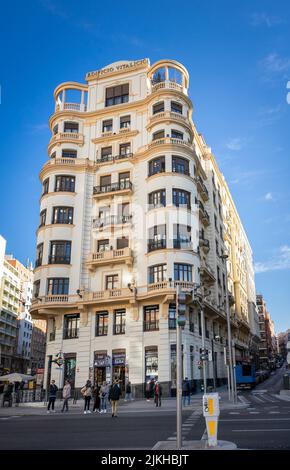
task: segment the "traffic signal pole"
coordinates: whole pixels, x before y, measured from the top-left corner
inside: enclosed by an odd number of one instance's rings
[[[176,288],[176,348],[176,380],[177,378],[176,387],[176,395],[177,417],[177,438],[176,443],[177,449],[182,449],[182,328],[178,322],[179,310],[179,285]]]

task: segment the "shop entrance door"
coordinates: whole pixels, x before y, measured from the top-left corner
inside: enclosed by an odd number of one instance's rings
[[[106,381],[106,368],[104,367],[95,367],[94,380],[94,384],[102,385],[103,382]]]

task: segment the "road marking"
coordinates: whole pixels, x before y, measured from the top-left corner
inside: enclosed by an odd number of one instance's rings
[[[269,414],[280,414],[280,411],[269,411]]]
[[[286,431],[290,431],[290,428],[286,429],[284,428],[276,429],[278,428],[275,428],[271,429],[248,429],[236,430],[232,430],[232,432],[265,432],[277,432]]]
[[[268,402],[274,403],[277,401],[270,398],[266,395],[263,395],[263,399]]]
[[[246,422],[263,421],[290,421],[290,418],[276,418],[272,417],[274,418],[256,418],[248,419],[244,418],[230,419],[220,419],[219,422],[225,422],[242,421]]]
[[[239,415],[241,413],[239,412],[229,412],[229,414],[235,415]]]
[[[263,403],[264,404],[265,403],[263,399],[262,401],[262,399],[258,397],[253,395],[252,398],[254,400],[260,402],[258,403]]]
[[[249,414],[260,414],[260,412],[256,411],[250,411]]]
[[[262,394],[267,392],[269,390],[262,389],[264,390],[257,390],[250,392],[253,394]]]
[[[244,404],[250,404],[250,403],[245,397],[241,396],[238,395],[238,399]]]

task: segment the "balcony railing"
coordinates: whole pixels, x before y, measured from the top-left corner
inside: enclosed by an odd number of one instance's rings
[[[148,252],[149,252],[161,249],[165,249],[166,247],[166,240],[164,239],[165,240],[161,239],[163,240],[158,240],[149,242],[148,245]]]
[[[79,336],[79,328],[64,328],[63,335],[63,339],[77,339]]]
[[[76,166],[80,166],[93,167],[96,163],[92,161],[87,158],[51,158],[50,160],[45,163],[43,167],[44,169],[51,166],[57,165],[64,166],[62,165],[68,166],[72,166],[70,165]]]
[[[132,254],[131,250],[129,247],[125,248],[114,250],[105,250],[97,252],[92,254],[88,262],[94,264],[102,264],[111,263],[115,261],[121,261],[124,257],[124,260],[128,258],[132,258]]]
[[[168,137],[164,138],[166,137],[158,139],[152,141],[148,146],[148,149],[150,149],[160,145],[163,145],[167,144],[172,145],[177,145],[182,147],[186,147],[192,150],[194,150],[194,145],[191,143],[184,140],[175,138]]]
[[[93,189],[93,194],[95,195],[104,194],[112,192],[121,191],[127,190],[132,191],[132,185],[131,181],[125,180],[119,182],[106,185],[99,186],[95,186]]]
[[[121,299],[129,299],[134,297],[134,293],[128,288],[116,288],[114,289],[108,289],[100,291],[90,292],[85,292],[83,296],[83,300],[86,302],[93,302],[100,303],[108,301],[112,301],[116,300],[118,301]]]
[[[205,223],[207,225],[209,224],[210,220],[209,214],[208,214],[203,205],[201,201],[198,201],[198,205],[200,212],[201,218],[204,224]]]
[[[58,103],[60,104],[56,104],[55,111],[71,110],[74,111],[84,112],[87,110],[87,106],[85,104],[77,103]]]
[[[148,286],[145,286],[145,292],[143,293],[150,293],[154,291],[171,290],[176,291],[176,287],[179,286],[180,288],[187,289],[193,289],[194,287],[194,283],[190,281],[175,281],[171,280],[173,281],[161,281],[156,283],[148,284]],[[142,294],[143,292],[142,288],[140,288],[139,290],[138,288],[138,293]]]
[[[152,92],[155,92],[161,89],[165,89],[163,88],[175,90],[183,93],[187,95],[187,91],[186,88],[179,84],[178,83],[167,80],[159,82],[158,82],[154,84],[153,82],[152,87]]]
[[[118,335],[125,334],[125,324],[114,324],[113,327],[113,333],[114,335]]]
[[[101,327],[97,327],[95,332],[95,336],[107,336],[108,334],[108,326],[103,326]]]
[[[144,321],[143,324],[143,330],[144,332],[151,331],[155,331],[159,330],[159,320],[155,320],[153,321]]]
[[[114,225],[127,224],[131,222],[132,216],[133,215],[129,215],[117,216],[113,215],[107,217],[95,219],[93,221],[93,228],[98,229],[102,228],[106,226]]]
[[[200,191],[201,195],[206,202],[209,198],[209,194],[207,189],[201,177],[199,176],[197,176],[196,179],[197,186],[199,191]]]
[[[177,239],[174,239],[173,242],[173,248],[178,249],[192,249],[192,245],[190,241],[186,241]]]
[[[96,160],[96,163],[100,164],[103,163],[114,162],[118,162],[118,161],[133,157],[133,153],[129,152],[130,153],[120,154],[115,156],[111,155],[102,156],[101,158]]]
[[[70,256],[51,255],[50,255],[48,258],[48,264],[70,264]]]
[[[84,135],[77,132],[60,132],[58,133],[53,135],[51,139],[49,144],[49,148],[53,145],[58,143],[65,142],[74,142],[78,144],[78,145],[82,145],[84,142]]]

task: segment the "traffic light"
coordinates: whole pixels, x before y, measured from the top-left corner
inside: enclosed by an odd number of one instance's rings
[[[179,326],[184,327],[186,323],[186,293],[184,292],[179,292],[178,295],[178,307],[177,318],[177,322]]]

